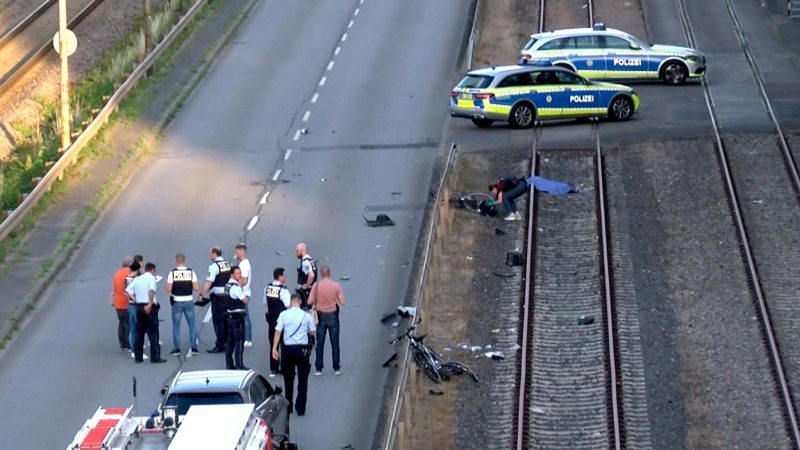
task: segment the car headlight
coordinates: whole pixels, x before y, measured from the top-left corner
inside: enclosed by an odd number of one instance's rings
[[[702,59],[703,58],[699,55],[688,55],[687,58],[690,61],[697,63],[701,61]]]

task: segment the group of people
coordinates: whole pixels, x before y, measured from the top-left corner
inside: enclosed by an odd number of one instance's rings
[[[316,261],[308,254],[307,244],[299,243],[294,254],[301,261],[297,271],[297,288],[293,294],[286,285],[286,270],[282,267],[274,268],[272,275],[273,279],[264,289],[263,301],[266,307],[270,378],[282,373],[286,397],[290,403],[289,409],[301,415],[305,413],[311,352],[316,342],[315,375],[322,376],[326,335],[330,337],[334,374],[341,374],[339,338],[339,310],[346,304],[341,286],[331,279],[331,269],[327,265],[318,269]],[[181,320],[185,318],[189,331],[189,349],[187,357],[199,354],[194,308],[210,304],[215,341],[208,353],[224,353],[228,370],[247,370],[243,359],[245,347],[252,347],[252,325],[249,313],[252,273],[246,245],[239,244],[234,251],[238,265],[230,265],[219,247],[210,248],[208,274],[203,285],[199,284],[197,274],[187,266],[184,253],[175,254],[175,266],[167,275],[164,290],[169,295],[172,311],[173,349],[169,355],[178,356],[182,355],[180,334]],[[159,341],[157,285],[162,279],[156,272],[156,265],[138,255],[124,258],[122,265],[113,275],[111,301],[118,318],[118,339],[121,353],[130,353],[137,364],[149,358],[144,354],[145,334],[149,342],[151,363],[163,363]],[[297,380],[297,399],[293,402],[295,377]]]

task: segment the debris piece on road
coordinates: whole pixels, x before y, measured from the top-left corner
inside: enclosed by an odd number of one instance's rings
[[[309,131],[307,128],[304,128],[300,130],[300,134],[303,135],[307,135]]]
[[[396,316],[398,314],[395,312],[389,312],[391,313],[384,314],[384,316],[379,320],[384,324],[386,324]]]
[[[581,325],[586,325],[591,324],[595,322],[595,320],[594,316],[590,315],[582,315],[578,317],[578,324]]]
[[[544,414],[545,412],[546,411],[542,408],[537,406],[534,406],[532,409],[533,412],[539,414]]]
[[[469,350],[473,352],[484,349],[483,348],[483,347],[479,345],[475,345],[477,346],[471,346]]]
[[[276,249],[275,253],[280,256],[285,255],[285,253],[280,251],[277,251]]]
[[[393,226],[397,223],[386,214],[378,214],[374,220],[367,219],[364,215],[363,217],[369,227]]]
[[[352,445],[352,444],[348,444],[339,448],[342,450],[348,450],[356,448]]]
[[[391,328],[397,328],[399,325],[399,321],[394,321],[396,322],[393,322],[391,326],[393,327]]]
[[[470,256],[466,256],[466,260],[470,261],[474,260],[474,257]]]
[[[495,235],[502,236],[502,235],[506,235],[506,232],[499,228],[495,228]]]
[[[400,316],[404,318],[408,318],[416,315],[416,307],[415,307],[398,306],[397,311],[399,315]]]
[[[396,357],[398,356],[397,352],[394,352],[382,365],[382,367],[388,367],[392,361],[393,361],[398,358]]]
[[[494,351],[490,352],[487,352],[483,355],[493,360],[504,360],[505,358],[503,352],[499,351]]]
[[[326,182],[326,178],[322,177],[321,179],[320,177],[321,182],[324,182],[322,183]]]
[[[502,330],[498,329],[492,329],[491,332],[492,333],[496,334],[500,332]]]
[[[347,281],[351,280],[351,277],[349,276],[340,276],[339,279],[343,281]]]
[[[392,194],[391,195],[400,195],[403,193],[399,191],[395,191],[390,193]]]
[[[510,278],[514,276],[514,274],[512,273],[500,273],[496,271],[492,271],[493,274],[499,277],[504,278]]]
[[[763,204],[764,202],[764,200],[762,199],[758,200],[753,200],[752,203],[755,204]]]
[[[517,351],[521,349],[521,346],[519,344],[515,343],[512,347],[513,352],[514,351]]]
[[[519,266],[523,265],[524,259],[523,255],[518,250],[513,252],[507,252],[507,256],[506,263],[507,266]]]
[[[429,389],[428,393],[430,394],[428,395],[439,396],[443,396],[445,392],[437,390]]]

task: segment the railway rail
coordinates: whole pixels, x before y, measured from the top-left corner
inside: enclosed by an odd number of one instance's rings
[[[800,318],[795,296],[785,290],[793,290],[782,281],[795,278],[781,273],[794,266],[791,261],[775,260],[776,255],[781,259],[781,248],[764,248],[782,244],[770,241],[777,221],[792,220],[790,216],[798,214],[800,185],[796,163],[766,91],[764,79],[750,49],[743,29],[731,1],[726,0],[726,8],[764,106],[773,128],[777,148],[774,153],[764,152],[756,155],[738,150],[735,142],[727,142],[723,136],[708,74],[702,81],[706,105],[710,116],[721,169],[735,227],[741,246],[741,252],[747,272],[766,352],[772,367],[772,375],[777,395],[783,408],[787,436],[796,448],[800,448],[800,428],[798,424],[796,398],[791,386],[800,379],[800,368],[795,360],[800,356],[800,349],[792,336],[793,326]],[[696,46],[696,41],[685,0],[677,0],[678,10],[685,37],[689,45]],[[757,210],[751,205],[766,195],[778,201]],[[777,223],[779,229],[793,223]],[[760,241],[761,245],[754,245],[754,238]],[[783,172],[777,159],[782,161]],[[773,284],[764,281],[771,279]]]
[[[52,51],[52,36],[57,31],[58,15],[57,0],[46,0],[0,36],[0,96],[8,91],[20,78],[31,70],[37,63],[41,61]],[[105,0],[70,0],[68,14],[72,17],[68,22],[68,29],[74,29],[96,9]]]

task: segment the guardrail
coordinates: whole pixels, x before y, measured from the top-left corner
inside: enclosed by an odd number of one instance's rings
[[[113,94],[98,114],[64,152],[51,168],[17,207],[0,225],[0,240],[4,239],[20,225],[25,217],[35,206],[41,198],[63,174],[66,169],[76,162],[81,150],[91,141],[124,99],[130,93],[140,80],[169,46],[193,19],[200,10],[207,4],[208,0],[197,0],[165,36],[161,41],[143,60]]]
[[[472,70],[472,66],[475,40],[476,42],[477,38],[476,33],[479,31],[476,25],[480,8],[480,0],[476,0],[474,13],[473,14],[472,25],[468,44],[467,53],[467,69],[468,71]]]

